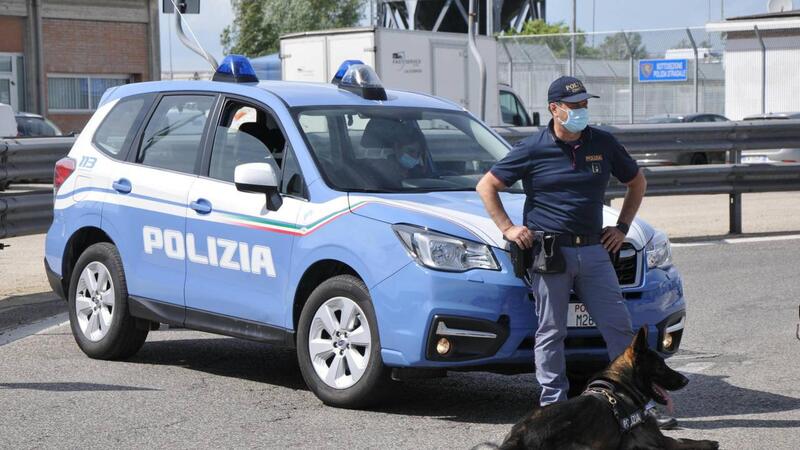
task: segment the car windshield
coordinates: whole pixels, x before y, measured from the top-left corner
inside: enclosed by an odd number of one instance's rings
[[[464,112],[383,106],[385,107],[308,107],[295,110],[295,117],[321,172],[330,186],[340,191],[389,192],[471,191],[495,162],[504,157],[509,151],[507,144],[493,134],[482,124]],[[512,186],[512,191],[521,191],[521,185]]]

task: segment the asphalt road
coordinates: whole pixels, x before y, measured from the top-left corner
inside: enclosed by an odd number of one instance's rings
[[[106,362],[87,359],[75,345],[68,326],[64,325],[0,346],[0,448],[126,447],[230,448],[253,447],[280,448],[469,448],[483,441],[500,442],[513,423],[533,406],[539,390],[532,375],[453,374],[446,379],[409,382],[396,386],[387,402],[371,411],[350,411],[324,407],[304,386],[292,351],[185,330],[156,331],[136,356],[127,362]],[[671,366],[688,374],[692,382],[674,395],[682,428],[666,433],[675,437],[716,439],[727,449],[797,449],[800,417],[800,341],[795,336],[798,319],[800,240],[774,241],[680,247],[674,249],[675,260],[684,276],[690,314],[681,352],[670,360]]]

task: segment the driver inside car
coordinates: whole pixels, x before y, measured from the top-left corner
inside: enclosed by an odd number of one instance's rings
[[[423,149],[423,145],[417,132],[406,125],[400,123],[393,143],[394,154],[395,160],[399,167],[399,172],[402,179],[411,178],[421,178],[430,176]]]

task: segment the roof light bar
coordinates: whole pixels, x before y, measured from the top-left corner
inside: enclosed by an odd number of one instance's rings
[[[387,100],[387,95],[380,79],[373,69],[369,66],[358,60],[346,60],[338,69],[331,83],[338,85],[340,89],[347,90],[356,94],[367,100]]]
[[[233,54],[225,57],[214,74],[211,80],[216,81],[240,83],[259,83],[258,78],[248,58],[242,55],[237,55]]]

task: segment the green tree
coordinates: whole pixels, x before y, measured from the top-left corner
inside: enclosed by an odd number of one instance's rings
[[[562,21],[549,24],[540,19],[526,21],[522,28],[519,32],[512,28],[506,31],[506,35],[511,36],[536,35],[547,35],[540,38],[536,41],[547,45],[556,57],[562,58],[569,57],[571,49],[571,36],[563,34],[571,33],[569,27]],[[591,47],[586,45],[586,35],[579,33],[576,37],[576,55],[584,57],[592,57],[597,55],[597,50]],[[584,32],[578,28],[577,33]]]
[[[226,54],[233,53],[254,57],[279,51],[279,36],[287,33],[356,26],[359,23],[365,0],[231,0],[235,18],[233,24],[225,27],[220,38]]]
[[[603,58],[612,59],[629,59],[629,50],[625,40],[625,35],[621,32],[607,36],[598,48],[600,53]],[[642,43],[642,37],[638,32],[626,33],[633,51],[633,55],[634,59],[642,59],[648,56],[646,48]]]

